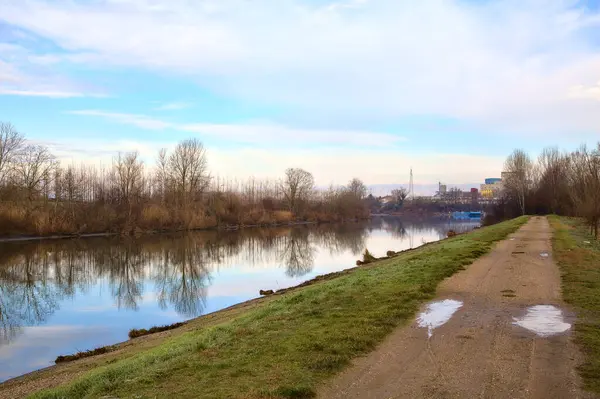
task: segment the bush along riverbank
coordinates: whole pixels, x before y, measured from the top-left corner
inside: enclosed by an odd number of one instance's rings
[[[178,329],[128,342],[129,350],[112,352],[103,359],[86,359],[68,364],[69,369],[56,369],[61,376],[61,386],[34,394],[34,398],[128,397],[135,394],[140,397],[166,396],[204,398],[313,398],[318,385],[348,365],[351,359],[370,351],[395,328],[410,321],[421,305],[434,296],[438,282],[462,269],[490,250],[493,244],[519,228],[528,218],[522,217],[453,238],[357,268],[336,278],[320,282],[280,295],[274,295],[193,321]],[[26,389],[27,384],[40,390],[39,378],[51,381],[53,369],[17,382],[23,387],[19,392],[32,393]],[[149,344],[161,334],[169,334],[167,338]]]
[[[553,246],[554,256],[561,270],[563,295],[566,302],[570,304],[577,315],[577,321],[575,325],[575,341],[584,355],[584,363],[578,368],[586,389],[600,394],[600,242],[593,237],[588,226],[580,219],[551,216],[550,221],[555,231],[553,239]]]

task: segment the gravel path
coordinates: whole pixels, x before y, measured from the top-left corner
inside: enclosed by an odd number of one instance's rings
[[[546,218],[536,217],[465,270],[444,281],[439,288],[437,301],[447,301],[422,310],[424,314],[408,327],[398,329],[374,352],[358,360],[346,371],[338,376],[319,392],[320,398],[587,398],[592,396],[579,390],[579,379],[575,369],[580,355],[570,336],[570,326],[575,318],[561,300],[559,271],[551,256],[551,229]],[[535,305],[552,305],[532,309],[528,316],[528,310]],[[455,301],[463,302],[457,311]],[[429,339],[427,325],[431,327]]]

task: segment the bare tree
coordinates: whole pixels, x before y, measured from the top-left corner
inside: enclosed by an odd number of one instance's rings
[[[299,168],[288,168],[285,173],[285,177],[281,185],[281,190],[288,206],[291,211],[297,211],[300,202],[308,198],[309,195],[313,189],[314,185],[314,179],[311,173]]]
[[[555,147],[550,147],[543,150],[538,159],[538,165],[539,175],[537,181],[538,194],[549,204],[549,210],[553,213],[563,213],[569,209],[571,200],[569,192],[569,167],[570,159],[568,155],[562,153]]]
[[[5,180],[10,168],[14,165],[15,161],[23,147],[25,142],[24,136],[18,132],[12,124],[0,122],[0,184],[5,182]]]
[[[28,199],[31,201],[39,194],[45,184],[50,184],[46,180],[52,175],[52,171],[56,165],[56,159],[45,146],[37,145],[27,145],[20,153],[15,163],[15,171],[18,184],[26,190]]]
[[[597,238],[599,233],[600,215],[600,142],[597,148],[591,151],[584,146],[571,155],[571,188],[570,190],[578,215],[584,217],[591,228],[592,232]]]
[[[515,150],[507,159],[505,163],[505,169],[503,182],[506,193],[516,200],[523,215],[526,213],[526,208],[525,199],[532,182],[532,178],[533,164],[528,154],[522,150]]]
[[[357,199],[361,200],[365,198],[367,195],[368,190],[366,186],[361,180],[357,178],[353,178],[349,183],[347,187],[347,190],[354,195]]]
[[[180,142],[173,152],[168,158],[168,176],[184,206],[187,206],[190,201],[195,199],[201,195],[208,186],[210,181],[210,176],[208,172],[206,151],[202,143],[196,139],[190,139]]]
[[[166,193],[169,180],[168,163],[167,149],[161,148],[156,163],[156,178],[158,185],[159,194],[161,199],[161,203],[165,202]]]
[[[394,197],[396,204],[401,205],[402,205],[405,200],[408,196],[408,191],[405,187],[401,187],[397,189],[393,189],[391,192],[392,197]]]
[[[129,209],[129,213],[131,217],[132,207],[141,196],[143,183],[143,164],[139,159],[139,155],[136,151],[124,154],[119,153],[113,162],[114,183],[117,193],[119,202],[127,204]]]

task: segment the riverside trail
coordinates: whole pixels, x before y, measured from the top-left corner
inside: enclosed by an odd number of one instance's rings
[[[552,259],[551,228],[546,218],[536,217],[495,247],[489,254],[479,259],[466,269],[445,280],[438,288],[436,301],[462,304],[453,314],[449,313],[430,330],[431,338],[419,317],[409,326],[397,329],[373,352],[354,361],[351,367],[336,377],[320,390],[319,398],[585,398],[593,396],[580,390],[580,382],[576,370],[580,355],[571,338],[571,333],[574,316],[561,300],[561,285],[559,269]]]

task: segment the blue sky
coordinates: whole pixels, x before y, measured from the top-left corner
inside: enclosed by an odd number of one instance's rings
[[[287,166],[302,167],[312,172],[319,184],[344,183],[355,175],[369,184],[405,183],[412,165],[417,183],[474,183],[499,173],[505,156],[516,146],[536,154],[547,144],[569,149],[600,139],[600,1],[542,0],[475,1],[323,0],[168,0],[0,0],[0,121],[11,122],[31,140],[47,144],[65,162],[109,163],[116,152],[138,150],[150,167],[158,150],[189,137],[198,137],[206,144],[212,174],[230,177],[280,177]]]

